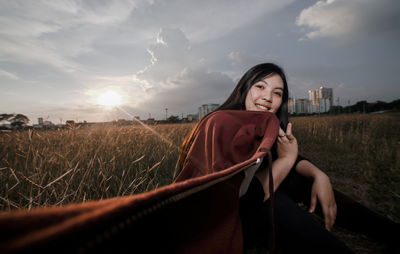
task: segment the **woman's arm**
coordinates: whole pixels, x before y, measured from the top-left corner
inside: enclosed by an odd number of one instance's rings
[[[296,161],[298,153],[298,147],[296,138],[292,134],[292,126],[289,122],[286,134],[281,128],[279,131],[279,135],[277,139],[277,150],[278,158],[272,162],[272,174],[274,185],[274,192],[286,177],[290,171]],[[265,194],[264,201],[269,198],[269,175],[267,169],[261,169],[256,172],[256,176],[262,184]]]
[[[309,161],[305,160],[301,160],[296,165],[295,170],[300,174],[308,178],[313,179],[309,212],[314,212],[318,200],[320,202],[324,216],[326,229],[330,231],[336,219],[337,208],[332,187],[328,176]],[[286,134],[281,128],[279,131],[279,135],[277,139],[277,149],[278,157],[272,164],[272,173],[274,184],[274,192],[286,177],[295,163],[298,155],[298,146],[296,138],[292,135],[292,126],[289,122]],[[266,169],[256,171],[256,176],[262,184],[265,194],[264,201],[269,198],[269,176]]]
[[[325,223],[325,228],[329,231],[331,230],[335,221],[337,212],[337,208],[333,190],[328,176],[318,168],[310,162],[306,160],[302,160],[297,163],[295,170],[297,172],[305,177],[313,179],[309,212],[311,213],[314,212],[318,200],[321,205],[324,217]]]

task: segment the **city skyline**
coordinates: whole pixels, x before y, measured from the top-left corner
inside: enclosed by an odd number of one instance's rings
[[[293,0],[271,1],[206,1],[159,1],[155,0],[95,1],[0,1],[1,16],[0,21],[0,113],[19,113],[28,116],[34,123],[39,116],[57,123],[68,120],[98,122],[122,119],[131,119],[134,115],[146,119],[150,115],[156,119],[164,119],[166,107],[169,115],[184,115],[196,113],[200,105],[213,103],[220,104],[226,99],[241,76],[251,67],[262,62],[273,62],[283,67],[288,79],[290,98],[308,98],[307,91],[323,85],[334,89],[334,103],[339,96],[341,105],[346,106],[362,100],[392,102],[400,97],[399,58],[400,28],[398,18],[400,11],[400,3],[394,0],[366,1],[349,0],[297,1]]]

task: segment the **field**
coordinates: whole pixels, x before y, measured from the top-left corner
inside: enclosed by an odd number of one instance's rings
[[[7,132],[0,134],[0,210],[29,209],[39,206],[58,205],[139,193],[168,184],[172,181],[180,144],[194,124],[173,124],[150,126],[152,130],[139,125],[68,130]],[[334,186],[370,208],[398,222],[400,221],[400,118],[398,114],[378,114],[374,115],[352,115],[297,117],[291,119],[294,125],[294,133],[298,140],[301,154],[312,161],[329,175]],[[335,233],[359,253],[371,253],[379,251],[380,246],[361,236],[355,235],[340,229],[335,229]]]
[[[299,143],[300,154],[312,160],[317,166],[325,171],[330,177],[334,187],[375,211],[399,223],[400,217],[400,114],[378,114],[376,115],[350,115],[319,117],[300,117],[292,119],[294,126],[294,131]],[[382,253],[382,246],[375,242],[371,241],[364,236],[355,234],[335,226],[333,232],[357,253]]]

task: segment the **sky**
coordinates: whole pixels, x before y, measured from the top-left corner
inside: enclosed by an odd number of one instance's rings
[[[322,86],[333,88],[334,102],[345,106],[361,100],[372,102],[379,100],[389,102],[400,98],[400,49],[400,0],[324,0],[320,1],[302,0],[217,0],[196,1],[192,0],[81,0],[55,0],[51,1],[29,0],[0,0],[0,113],[22,113],[30,118],[30,124],[36,124],[38,116],[57,124],[69,120],[94,122],[127,119],[134,117],[164,119],[166,114],[180,116],[195,113],[200,105],[210,103],[222,104],[229,95],[242,75],[254,65],[265,62],[272,62],[282,66],[287,76],[291,98],[308,98],[308,90]],[[105,107],[98,98],[109,92],[118,95],[121,105],[117,107]]]

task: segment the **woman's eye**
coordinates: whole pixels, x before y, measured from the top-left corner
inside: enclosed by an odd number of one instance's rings
[[[257,86],[255,87],[262,89],[263,87],[263,85],[259,84],[254,86]]]
[[[282,94],[279,92],[275,92],[276,95],[280,97],[282,97]]]

